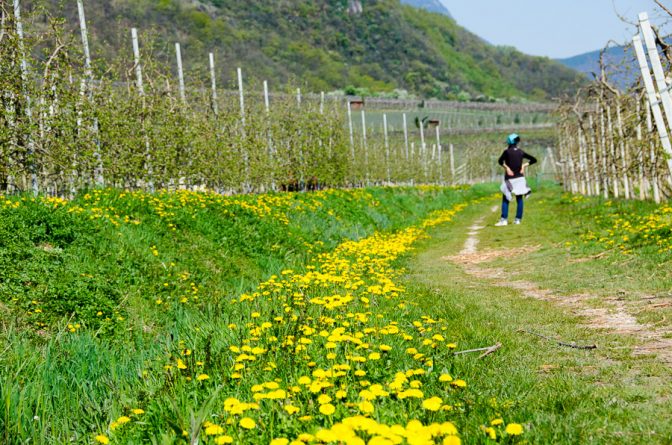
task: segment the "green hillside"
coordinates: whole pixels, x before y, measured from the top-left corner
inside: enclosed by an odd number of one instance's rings
[[[506,98],[548,99],[575,88],[583,80],[577,73],[549,59],[527,56],[513,49],[492,46],[459,26],[451,18],[400,4],[399,0],[370,0],[362,2],[363,12],[359,14],[349,11],[349,0],[328,0],[317,2],[306,0],[273,1],[195,0],[85,0],[94,54],[99,59],[120,55],[130,59],[130,27],[135,26],[145,32],[143,42],[145,52],[152,35],[154,56],[173,65],[173,42],[181,41],[190,81],[200,84],[206,74],[207,53],[214,50],[223,82],[232,81],[235,67],[242,66],[248,75],[257,79],[268,79],[275,85],[295,84],[313,91],[329,91],[353,86],[377,92],[391,92],[398,88],[420,96],[447,99],[483,96]],[[52,10],[67,17],[69,23],[76,24],[76,3],[52,1]]]

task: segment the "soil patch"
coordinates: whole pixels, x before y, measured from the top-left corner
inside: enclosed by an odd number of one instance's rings
[[[529,254],[539,250],[541,246],[525,246],[513,249],[501,250],[478,250],[478,238],[485,215],[476,221],[470,228],[463,248],[458,255],[442,257],[442,259],[462,266],[467,274],[480,279],[496,281],[496,285],[519,290],[524,296],[553,303],[568,310],[584,319],[586,327],[593,329],[604,329],[612,333],[632,336],[636,338],[639,344],[632,353],[636,355],[655,355],[661,361],[672,366],[672,338],[668,338],[672,332],[668,330],[658,329],[651,325],[639,323],[620,297],[601,299],[609,305],[603,308],[590,307],[587,302],[598,297],[588,294],[580,294],[569,296],[562,296],[549,289],[542,289],[535,283],[519,280],[511,280],[516,274],[501,268],[490,268],[483,266],[484,263],[513,255]]]

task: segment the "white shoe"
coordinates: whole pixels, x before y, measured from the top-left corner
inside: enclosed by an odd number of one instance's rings
[[[519,219],[515,219],[514,223],[515,225],[519,225],[521,224],[521,220]]]
[[[499,219],[501,220],[494,225],[497,226],[507,226],[508,224],[508,220],[504,219]]]

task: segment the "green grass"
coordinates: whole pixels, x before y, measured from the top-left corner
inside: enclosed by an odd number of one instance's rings
[[[0,437],[3,444],[36,443],[92,443],[95,433],[111,431],[110,424],[139,406],[146,411],[139,427],[130,432],[116,431],[115,443],[180,443],[183,430],[189,438],[198,438],[203,421],[219,419],[225,397],[250,398],[249,387],[260,380],[245,379],[243,386],[230,376],[234,358],[229,346],[251,344],[246,330],[255,319],[253,312],[282,315],[280,303],[235,304],[240,296],[255,290],[261,282],[290,268],[304,274],[308,265],[346,240],[360,240],[377,232],[390,233],[420,222],[434,211],[444,209],[478,195],[479,191],[420,187],[232,197],[191,193],[160,193],[155,195],[112,191],[95,191],[67,203],[59,200],[23,198],[5,200],[0,206],[0,297],[2,316],[0,327],[0,401]],[[277,323],[281,340],[320,315],[305,314],[300,307],[290,322]],[[300,377],[285,372],[295,368],[294,354],[283,349],[272,353],[284,379]],[[289,427],[273,420],[274,410],[263,421],[265,437]],[[197,370],[212,376],[212,381],[196,382]],[[186,363],[188,371],[174,368],[178,357]]]
[[[666,421],[670,398],[669,370],[651,356],[632,357],[637,339],[583,327],[582,319],[550,303],[523,297],[518,291],[466,275],[462,268],[443,258],[461,250],[469,226],[481,215],[494,224],[495,185],[467,189],[395,188],[233,197],[185,193],[92,192],[67,203],[56,200],[3,199],[0,204],[0,440],[1,444],[92,444],[99,433],[116,443],[213,443],[225,433],[237,443],[267,443],[274,437],[296,438],[299,433],[314,433],[360,411],[358,394],[367,382],[387,388],[395,373],[422,368],[424,374],[415,376],[426,399],[436,395],[452,409],[435,412],[421,408],[421,400],[393,395],[375,399],[373,419],[381,425],[451,421],[456,426],[463,443],[492,443],[481,428],[502,417],[505,425],[495,427],[500,443],[672,443],[672,427]],[[481,230],[479,250],[541,245],[536,252],[490,263],[562,295],[593,292],[592,304],[599,306],[605,296],[624,290],[629,310],[642,294],[663,295],[669,287],[669,253],[647,243],[633,236],[623,248],[608,245],[614,215],[628,215],[634,222],[661,209],[650,204],[572,200],[544,182],[528,204],[524,225]],[[303,389],[281,400],[259,400],[261,409],[234,416],[222,407],[227,397],[253,402],[254,386],[274,382],[289,393],[303,375],[322,382],[312,372],[348,363],[350,370],[316,393]],[[433,213],[467,202],[471,203],[448,222],[429,230],[431,237],[417,243],[412,257],[407,250],[421,234],[410,227],[448,214]],[[518,330],[522,328],[600,348],[591,351],[563,348]],[[477,353],[453,357],[449,342],[461,350],[493,345],[499,341],[504,348],[480,360]],[[331,334],[340,326],[363,343],[334,340],[336,347],[330,350],[321,331]],[[239,370],[235,366],[244,346],[267,349]],[[352,293],[355,298],[347,306],[330,308],[316,300]],[[443,372],[468,383],[462,390],[437,382]],[[332,397],[336,411],[332,416],[319,411],[321,393]],[[334,264],[346,264],[355,273],[340,283]],[[503,434],[506,423],[523,424],[523,436]],[[353,358],[379,352],[384,343],[393,349],[363,363]],[[249,432],[237,425],[243,415],[255,419],[256,427]],[[661,321],[657,310],[639,313],[640,321]],[[406,291],[375,288],[388,280],[406,286]],[[300,414],[288,415],[282,407],[289,403],[302,408]],[[222,427],[223,434],[205,435],[207,427]],[[301,284],[315,268],[325,274]],[[582,241],[581,235],[589,232],[603,235]],[[335,394],[340,387],[347,395],[342,401]],[[402,264],[409,266],[405,278],[400,276]],[[575,261],[597,255],[591,262]],[[406,351],[415,347],[421,356]]]
[[[438,230],[411,265],[409,280],[419,303],[451,321],[450,333],[461,349],[482,348],[502,341],[503,349],[480,361],[475,354],[463,356],[449,364],[453,372],[464,376],[480,390],[473,404],[479,406],[492,398],[501,406],[510,400],[510,407],[498,410],[506,421],[514,420],[528,425],[530,443],[671,443],[672,428],[660,419],[667,417],[672,390],[668,378],[670,369],[652,357],[634,357],[630,355],[638,340],[632,337],[613,334],[606,330],[591,330],[582,325],[583,320],[560,306],[521,295],[520,291],[498,286],[493,281],[475,279],[443,257],[458,253],[466,238],[467,229],[478,216],[486,215],[486,227],[480,233],[479,250],[504,250],[517,247],[539,245],[541,249],[530,254],[500,258],[483,266],[503,268],[505,280],[525,280],[563,295],[593,292],[599,306],[600,298],[618,291],[645,293],[669,289],[670,271],[661,271],[656,280],[639,270],[657,270],[658,261],[669,261],[669,254],[651,254],[648,250],[633,252],[625,262],[617,252],[588,262],[571,262],[600,251],[599,246],[577,242],[566,248],[565,242],[575,240],[587,230],[598,230],[600,225],[586,214],[606,213],[604,208],[594,205],[600,200],[573,202],[556,188],[544,184],[540,193],[526,202],[526,216],[523,226],[493,227],[500,214],[489,212],[492,206],[499,204],[499,198],[494,198],[461,214],[450,230]],[[584,344],[598,344],[598,350],[588,351],[564,348],[519,331],[532,330],[552,337]],[[467,425],[487,425],[490,420],[482,410],[465,411]],[[642,203],[616,203],[642,214],[652,210],[653,205]],[[479,431],[473,428],[468,432],[469,443],[487,443],[485,438],[478,439]],[[629,277],[625,286],[613,278],[619,276]]]

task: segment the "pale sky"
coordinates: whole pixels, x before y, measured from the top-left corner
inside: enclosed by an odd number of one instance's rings
[[[672,18],[662,13],[653,0],[441,0],[459,24],[493,44],[513,46],[527,54],[561,58],[568,57],[603,48],[611,38],[619,43],[630,40],[635,31],[634,27],[621,21],[616,12],[636,23],[639,12],[648,11],[653,24],[660,24]],[[672,0],[662,0],[663,4],[672,10]]]

